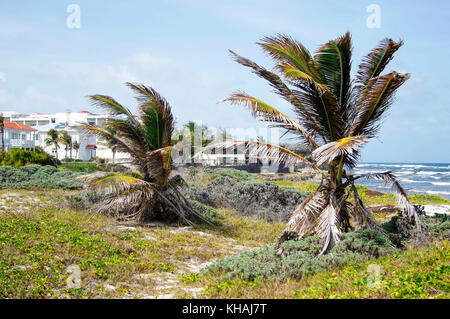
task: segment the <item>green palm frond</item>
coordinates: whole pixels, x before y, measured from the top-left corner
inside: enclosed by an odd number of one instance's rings
[[[259,45],[277,62],[276,69],[284,73],[289,73],[288,77],[306,81],[308,83],[313,84],[322,92],[328,89],[327,85],[323,81],[323,77],[319,70],[318,70],[310,53],[302,44],[285,35],[279,34],[276,36],[263,38],[262,42],[256,43]]]
[[[349,31],[345,35],[327,43],[318,49],[314,59],[317,65],[324,77],[327,85],[336,97],[339,105],[344,122],[348,119],[349,114],[348,113],[350,94],[351,96],[351,82],[350,78],[352,49],[351,42],[351,37]]]
[[[307,140],[308,143],[315,147],[318,147],[318,145],[313,138],[306,129],[302,125],[297,122],[293,120],[288,116],[275,108],[266,103],[247,94],[243,92],[234,92],[227,98],[220,102],[229,102],[232,104],[237,104],[242,106],[250,110],[253,116],[263,121],[279,123],[280,125],[277,125],[289,131],[295,130],[296,131]]]
[[[136,92],[136,98],[140,104],[140,113],[143,124],[147,142],[152,149],[158,149],[171,145],[171,138],[174,132],[174,128],[175,124],[170,105],[162,96],[151,87],[147,87],[141,84],[133,83],[126,83],[132,90]]]
[[[359,66],[358,73],[356,77],[358,90],[360,91],[364,89],[364,88],[372,78],[379,76],[386,66],[392,59],[395,52],[403,45],[403,41],[396,42],[389,38],[385,38],[366,56],[364,57],[362,62]]]
[[[115,115],[124,115],[132,122],[137,126],[138,123],[129,109],[123,106],[110,96],[102,95],[89,95],[87,96],[90,101],[92,105],[99,107]]]
[[[365,135],[369,137],[374,137],[377,133],[381,118],[388,108],[392,105],[394,93],[410,76],[409,74],[400,74],[396,72],[393,72],[386,75],[373,78],[368,82],[365,89],[360,93],[353,120],[349,128],[349,132],[350,136],[361,135]]]
[[[279,95],[293,106],[295,111],[299,116],[299,122],[308,129],[309,133],[308,135],[318,135],[324,139],[324,137],[321,130],[316,122],[297,94],[297,92],[293,91],[281,80],[279,76],[274,73],[269,71],[250,60],[243,57],[229,50],[234,60],[244,66],[251,68],[254,73],[268,81],[277,94]],[[309,140],[307,136],[304,136],[307,141]],[[315,148],[318,146],[310,143]]]

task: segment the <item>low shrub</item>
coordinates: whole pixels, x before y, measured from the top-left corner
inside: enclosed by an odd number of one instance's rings
[[[33,164],[44,165],[49,165],[56,166],[57,164],[56,160],[48,154],[42,151],[32,152],[34,151],[28,151],[21,149],[15,148],[7,152],[0,151],[0,165],[5,166],[11,166],[17,168],[27,165]]]
[[[35,188],[54,189],[77,189],[81,187],[81,183],[73,179],[82,174],[78,173],[74,173],[67,170],[60,170],[53,166],[28,165],[18,169],[10,166],[0,166],[0,188],[5,189],[29,189],[35,187]]]
[[[218,176],[205,185],[194,183],[183,189],[183,194],[188,198],[216,208],[231,208],[244,215],[260,218],[270,221],[281,221],[286,222],[295,209],[309,194],[308,192],[302,192],[292,188],[280,187],[274,183],[255,180],[252,177],[247,180],[241,176],[236,177],[224,176]]]
[[[224,218],[217,210],[211,207],[194,200],[189,200],[189,202],[196,213],[202,217],[203,218],[212,223],[217,223],[222,219]]]
[[[266,245],[256,250],[245,251],[237,255],[230,256],[206,268],[203,273],[215,274],[224,279],[239,278],[248,281],[252,281],[256,279],[262,279],[284,281],[288,279],[300,279],[307,275],[322,272],[354,262],[361,262],[370,258],[394,253],[398,250],[392,246],[388,238],[382,233],[375,231],[357,231],[343,235],[343,240],[336,245],[328,254],[317,257],[323,246],[317,236],[306,237],[299,240],[289,240],[283,243],[283,256],[277,256],[273,244]]]
[[[103,170],[99,167],[98,167],[96,163],[90,162],[73,162],[71,163],[65,163],[60,165],[59,167],[62,168],[66,169],[73,172],[91,173]]]
[[[289,240],[282,243],[283,251],[283,256],[277,255],[273,244],[266,245],[258,249],[243,252],[237,255],[227,257],[204,269],[202,273],[218,276],[224,280],[239,278],[245,281],[264,280],[271,280],[284,281],[290,279],[300,279],[307,275],[323,272],[342,267],[349,264],[359,263],[370,259],[397,253],[401,251],[400,247],[405,247],[409,244],[416,245],[419,240],[422,245],[450,238],[450,216],[439,216],[433,217],[422,217],[422,231],[413,233],[409,238],[402,237],[397,233],[382,233],[375,230],[361,230],[343,234],[343,239],[326,254],[318,256],[322,248],[322,244],[317,236],[304,237],[298,240]],[[402,239],[402,244],[397,247],[391,240],[392,236]],[[388,229],[387,225],[395,224],[398,218],[393,218],[390,224],[382,225]],[[426,241],[423,240],[425,233]]]
[[[224,177],[229,177],[233,179],[238,182],[249,181],[258,179],[257,178],[257,176],[250,173],[244,170],[239,170],[231,168],[216,168],[214,169],[210,168],[206,170],[208,171],[213,179],[215,178]]]

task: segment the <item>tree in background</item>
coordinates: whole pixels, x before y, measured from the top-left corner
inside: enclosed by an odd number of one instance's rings
[[[3,114],[0,114],[0,129],[2,145],[2,150],[5,151],[4,138],[4,119]]]
[[[58,159],[58,152],[60,140],[59,136],[58,131],[54,129],[50,129],[47,134],[47,136],[44,141],[47,146],[54,146],[56,150],[56,159]]]
[[[118,144],[116,140],[110,138],[106,138],[105,141],[106,142],[99,142],[98,144],[105,146],[111,150],[112,152],[112,162],[114,165],[115,161],[115,156],[118,149]],[[116,135],[117,133],[117,131],[113,128],[115,127],[107,126],[106,129],[106,131],[110,133],[112,135]]]
[[[114,142],[118,151],[129,154],[132,165],[138,169],[141,178],[115,173],[108,173],[91,177],[88,185],[90,189],[100,194],[104,201],[99,211],[112,212],[121,219],[132,219],[142,221],[153,219],[173,220],[179,218],[188,224],[193,224],[192,218],[205,220],[193,210],[190,204],[178,190],[179,177],[168,179],[172,166],[172,151],[174,147],[171,140],[174,132],[174,120],[169,103],[158,93],[153,89],[140,84],[127,83],[128,87],[134,91],[139,105],[140,120],[136,119],[128,108],[124,107],[111,97],[102,95],[90,95],[89,99],[93,105],[100,107],[116,116],[107,120],[104,128],[86,124],[84,128],[88,133],[92,133],[105,140]]]
[[[62,131],[59,131],[59,139],[62,145],[63,144],[65,147],[65,158],[67,158],[67,153],[69,149],[70,151],[70,159],[72,159],[72,138],[68,132],[64,130],[60,130]]]
[[[76,153],[75,157],[77,160],[78,156],[78,154],[80,147],[80,143],[79,145],[78,141],[74,141],[72,146]]]
[[[381,74],[403,43],[387,39],[382,40],[363,60],[359,67],[355,81],[350,78],[352,47],[350,33],[346,34],[321,46],[313,56],[301,43],[285,35],[266,37],[258,44],[275,62],[275,72],[271,72],[252,61],[230,51],[234,60],[246,67],[251,68],[252,72],[268,81],[276,93],[291,104],[295,119],[281,112],[272,106],[252,96],[240,91],[231,94],[225,101],[248,108],[255,117],[293,134],[313,149],[314,163],[299,155],[285,148],[260,141],[256,142],[250,141],[242,142],[249,150],[250,154],[255,154],[290,165],[305,161],[322,175],[322,181],[316,192],[303,202],[293,214],[284,231],[277,242],[278,253],[282,254],[281,243],[293,235],[299,237],[315,234],[324,242],[321,254],[328,252],[341,238],[341,233],[356,229],[369,228],[384,231],[361,200],[354,182],[361,178],[373,178],[381,180],[392,186],[398,196],[398,205],[410,225],[420,227],[417,213],[403,189],[391,171],[374,174],[353,175],[349,172],[357,163],[360,147],[370,139],[376,137],[381,120],[393,102],[394,93],[411,75],[394,72]],[[236,141],[226,142],[212,147],[235,147]],[[326,172],[318,167],[327,167]],[[349,198],[355,199],[350,203]]]

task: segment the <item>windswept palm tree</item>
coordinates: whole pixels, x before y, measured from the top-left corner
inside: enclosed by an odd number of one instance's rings
[[[80,147],[80,145],[78,141],[74,141],[73,144],[73,146],[72,146],[76,153],[75,156],[76,160],[78,158],[78,154]]]
[[[60,140],[58,131],[54,129],[50,129],[47,134],[47,136],[44,141],[47,146],[49,146],[51,145],[55,147],[56,151],[56,159],[58,159],[58,152]]]
[[[193,219],[203,219],[195,213],[188,201],[184,198],[178,190],[179,178],[168,179],[171,170],[173,145],[170,140],[174,130],[174,120],[169,103],[158,93],[152,88],[136,83],[125,83],[128,87],[134,91],[139,105],[140,121],[135,117],[128,108],[123,106],[110,96],[100,95],[92,95],[88,97],[92,104],[102,108],[115,115],[115,117],[107,120],[104,128],[86,124],[83,126],[87,133],[92,133],[105,140],[115,143],[117,150],[128,154],[131,159],[131,164],[137,168],[142,178],[114,173],[110,173],[99,176],[92,176],[89,183],[91,189],[102,194],[104,201],[99,210],[106,212],[113,211],[119,218],[142,220],[155,219],[172,220],[179,217],[188,224],[193,224]]]
[[[63,130],[61,131],[59,131],[59,139],[61,143],[65,146],[65,158],[67,158],[67,154],[70,149],[70,159],[72,159],[72,146],[73,148],[72,142],[72,138],[68,132]]]
[[[248,108],[255,117],[293,134],[313,148],[314,163],[299,155],[282,147],[264,142],[241,141],[251,153],[290,165],[300,162],[306,162],[322,175],[322,181],[316,192],[303,202],[293,214],[277,243],[278,253],[283,253],[280,244],[292,235],[299,237],[315,234],[324,242],[321,254],[328,252],[341,238],[342,233],[354,229],[370,228],[383,231],[360,198],[354,183],[360,178],[372,178],[379,179],[391,185],[395,189],[399,199],[399,207],[412,224],[419,226],[419,221],[414,207],[392,172],[373,174],[353,175],[349,172],[355,167],[361,146],[377,134],[381,120],[393,102],[394,93],[411,75],[401,74],[394,71],[386,74],[381,73],[403,43],[387,39],[382,40],[361,62],[355,81],[350,79],[352,47],[350,33],[346,34],[321,46],[313,56],[300,42],[284,35],[266,37],[258,44],[275,62],[274,72],[269,71],[250,60],[230,51],[234,60],[246,67],[251,68],[252,72],[268,81],[274,92],[291,104],[295,119],[283,113],[272,106],[252,96],[240,91],[231,94],[225,101]],[[209,147],[236,147],[237,141],[231,141]],[[354,203],[348,201],[352,196]],[[321,170],[324,165],[328,170]]]
[[[115,162],[115,156],[118,148],[118,144],[117,141],[110,139],[107,138],[104,142],[99,142],[98,144],[102,145],[110,149],[112,153],[112,164],[116,163]],[[117,133],[117,132],[113,127],[109,126],[107,126],[106,130],[112,135],[116,135]]]

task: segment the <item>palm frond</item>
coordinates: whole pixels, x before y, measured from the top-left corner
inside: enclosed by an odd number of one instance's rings
[[[403,41],[395,42],[391,39],[385,38],[366,56],[364,57],[362,62],[359,66],[357,77],[357,86],[361,92],[364,88],[372,78],[379,76],[386,66],[392,59],[395,52],[403,45]]]
[[[251,157],[259,158],[263,160],[271,161],[274,163],[280,163],[287,166],[301,163],[305,163],[309,165],[322,175],[326,180],[328,176],[314,164],[305,158],[283,147],[269,143],[254,141],[242,141],[228,140],[223,142],[211,143],[203,148],[204,149],[193,156],[196,157],[209,152],[213,149],[220,149],[228,151],[226,152],[236,149],[242,149]]]
[[[343,206],[345,202],[346,197],[344,196],[338,199],[333,191],[331,192],[328,204],[318,217],[314,228],[314,232],[317,236],[323,240],[323,247],[319,255],[323,255],[336,245],[336,243],[340,241],[342,237],[340,228],[341,226],[340,213]]]
[[[279,76],[274,73],[269,71],[250,60],[241,56],[230,50],[229,51],[235,61],[244,66],[252,69],[252,72],[268,81],[275,92],[288,102],[294,107],[294,111],[299,115],[299,120],[310,127],[310,130],[314,132],[314,134],[318,135],[324,138],[323,135],[322,130],[320,130],[316,121],[305,107],[302,102],[292,90],[281,80]]]
[[[346,34],[333,41],[330,41],[318,49],[314,58],[317,65],[324,77],[327,85],[336,97],[345,123],[348,118],[349,99],[351,92],[351,83],[350,78],[352,49],[351,42],[351,37],[349,31]]]
[[[351,137],[346,137],[330,143],[323,145],[312,152],[313,157],[316,161],[319,166],[324,163],[331,164],[336,158],[353,154],[357,151],[362,144],[366,143],[366,138],[363,136],[353,136]]]
[[[415,208],[410,201],[405,190],[402,187],[395,176],[390,170],[386,172],[374,173],[364,174],[352,177],[345,183],[349,184],[352,183],[356,180],[362,178],[372,178],[384,181],[386,185],[390,184],[397,197],[398,201],[397,205],[404,213],[411,220],[416,222],[416,226],[420,228],[420,222]]]
[[[174,131],[174,119],[171,110],[170,104],[157,92],[153,88],[145,86],[141,84],[127,82],[126,85],[136,92],[136,98],[140,103],[140,111],[146,139],[152,149],[158,149],[171,145],[171,137]]]
[[[287,78],[299,80],[303,80],[307,83],[312,84],[322,93],[330,88],[323,82],[324,78],[314,63],[314,61],[310,53],[302,44],[286,35],[279,34],[273,37],[263,37],[262,42],[256,43],[259,45],[275,60],[277,64],[275,68],[281,72],[283,72]]]
[[[381,118],[393,103],[393,98],[395,91],[411,76],[408,74],[400,74],[396,72],[393,72],[386,75],[377,77],[370,79],[365,88],[360,94],[352,122],[349,129],[349,134],[353,136],[356,135],[365,135],[368,137],[374,137],[378,130]]]
[[[93,106],[99,107],[115,115],[124,115],[135,124],[137,124],[138,123],[129,109],[123,106],[119,103],[113,98],[109,96],[103,95],[88,95],[87,97],[90,101]]]
[[[303,126],[275,108],[262,101],[251,96],[243,92],[234,92],[227,98],[220,102],[229,102],[232,104],[237,104],[242,106],[250,110],[253,116],[263,121],[272,122],[283,124],[278,127],[282,127],[288,130],[297,130],[301,136],[303,136],[309,143],[315,147],[319,147],[318,146],[314,139],[310,136],[309,132]]]
[[[278,239],[275,246],[278,256],[283,253],[281,245],[292,233],[296,234],[300,238],[307,236],[312,234],[315,222],[319,214],[326,206],[328,202],[328,197],[318,189],[317,191],[312,194],[294,211],[285,228],[282,234]]]

